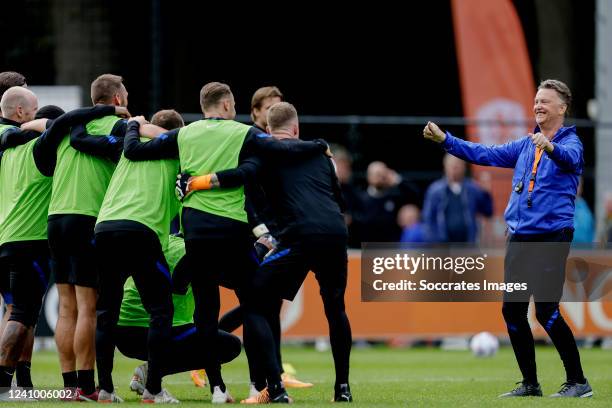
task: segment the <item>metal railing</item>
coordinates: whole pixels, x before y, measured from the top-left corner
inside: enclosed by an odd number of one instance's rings
[[[524,125],[533,126],[534,120],[516,121],[486,120],[480,120],[473,118],[445,116],[392,116],[370,115],[300,115],[300,123],[305,124],[351,125],[423,125],[429,121],[431,121],[443,126],[461,126],[478,125],[501,126]],[[574,125],[584,128],[593,128],[597,127],[612,128],[612,122],[599,122],[584,118],[567,118],[566,123]],[[201,113],[186,113],[182,115],[187,123],[199,120],[203,117]],[[250,115],[246,114],[238,114],[235,120],[245,123],[251,123]]]

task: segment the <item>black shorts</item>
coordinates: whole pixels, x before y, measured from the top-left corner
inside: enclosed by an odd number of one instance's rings
[[[299,290],[309,271],[313,271],[320,287],[321,295],[343,298],[347,282],[347,239],[343,236],[320,236],[303,241],[280,242],[275,251],[262,262],[247,290],[253,293],[262,293],[279,296],[292,301]]]
[[[91,216],[70,214],[64,215],[51,215],[48,219],[48,239],[51,252],[51,267],[55,278],[55,282],[59,284],[68,284],[95,288],[98,284],[98,263],[96,258],[94,232],[96,218]]]
[[[13,309],[9,320],[17,321],[28,327],[34,327],[37,323],[44,295],[47,289],[50,274],[49,263],[49,252],[47,241],[35,241],[13,242],[5,245],[0,252],[0,261],[4,266],[9,275],[10,291],[12,298]]]
[[[10,274],[6,260],[0,257],[0,294],[2,297],[5,305],[9,305],[13,304],[13,300],[12,295],[10,288]]]

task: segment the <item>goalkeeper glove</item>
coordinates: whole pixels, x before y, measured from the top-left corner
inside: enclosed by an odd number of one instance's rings
[[[266,225],[262,223],[256,226],[252,231],[254,235],[258,238],[254,245],[256,253],[258,260],[262,261],[264,259],[274,250],[278,243],[276,239],[271,235]]]
[[[192,191],[205,190],[209,190],[220,186],[216,173],[205,174],[207,175],[193,177],[187,174],[183,173],[178,175],[177,174],[177,179],[175,191],[178,199],[181,201]]]
[[[178,200],[182,202],[184,198],[187,194],[187,190],[188,182],[191,176],[185,173],[182,173],[177,175],[176,185],[175,189],[175,193],[178,199]]]

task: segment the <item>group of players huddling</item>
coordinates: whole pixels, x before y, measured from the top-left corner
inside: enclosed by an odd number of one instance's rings
[[[235,100],[228,85],[211,81],[200,90],[200,104],[205,118],[185,126],[182,117],[174,110],[158,111],[148,123],[143,116],[132,117],[127,108],[128,94],[121,77],[109,74],[99,76],[91,84],[92,107],[66,112],[55,106],[38,107],[37,96],[26,87],[25,78],[16,72],[0,73],[2,115],[0,122],[0,289],[8,309],[0,338],[0,399],[9,399],[10,387],[32,388],[30,369],[34,331],[51,273],[59,291],[59,313],[55,335],[65,390],[72,391],[65,400],[121,402],[112,380],[114,350],[146,362],[136,368],[129,388],[141,395],[144,403],[178,403],[161,384],[165,375],[205,368],[214,404],[234,401],[222,379],[221,365],[236,358],[242,349],[240,339],[229,333],[242,324],[251,384],[250,393],[243,403],[291,403],[285,386],[310,386],[283,373],[280,351],[280,309],[284,298],[292,301],[309,271],[316,273],[328,323],[336,376],[333,401],[353,401],[348,382],[351,331],[344,304],[347,275],[347,232],[342,213],[343,204],[331,155],[324,140],[300,141],[298,114],[276,87],[259,88],[252,100],[253,127],[235,121]],[[219,319],[219,285],[235,290],[240,306]],[[170,234],[178,216],[181,232]],[[98,371],[98,388],[94,378],[94,363]]]

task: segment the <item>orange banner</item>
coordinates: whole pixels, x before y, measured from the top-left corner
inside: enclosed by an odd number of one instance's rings
[[[465,116],[479,122],[468,127],[467,132],[468,140],[486,144],[501,144],[524,136],[529,132],[535,88],[531,66],[521,24],[511,0],[452,0],[452,6],[456,45],[464,111]],[[496,217],[502,217],[511,189],[511,171],[474,166],[473,171],[476,180],[482,180],[491,185]]]
[[[354,339],[391,339],[400,337],[425,338],[437,338],[447,336],[468,336],[483,331],[488,331],[500,336],[507,335],[506,328],[501,312],[501,303],[490,302],[470,303],[435,303],[361,302],[361,289],[360,252],[356,251],[349,255],[349,276],[346,297],[346,309],[351,323]],[[328,327],[319,293],[318,282],[310,273],[303,286],[293,302],[285,302],[282,314],[283,338],[313,339],[328,335]],[[588,303],[563,303],[561,309],[565,318],[577,337],[590,336],[612,336],[612,302],[590,302]],[[235,295],[231,291],[223,290],[222,295],[223,310],[227,310],[237,304]],[[530,321],[537,337],[542,337],[546,335],[531,310]]]

